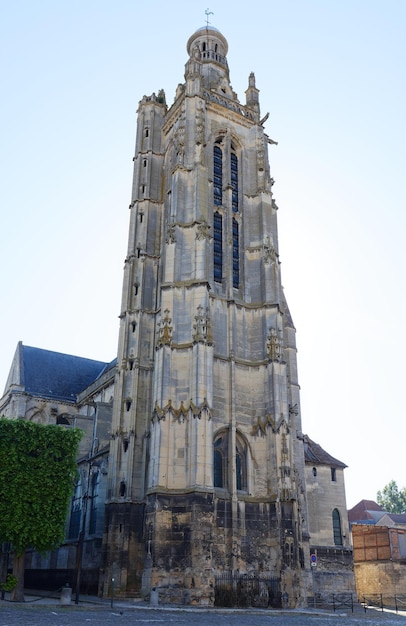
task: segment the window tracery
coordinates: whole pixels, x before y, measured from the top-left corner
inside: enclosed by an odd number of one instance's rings
[[[233,145],[229,145],[228,150],[224,138],[218,138],[213,148],[213,203],[214,207],[213,224],[213,247],[214,281],[221,283],[223,279],[223,249],[223,238],[231,231],[230,239],[232,243],[232,284],[234,288],[239,288],[240,280],[240,219],[227,217],[226,208],[231,209],[231,214],[239,214],[239,164],[238,157]],[[224,205],[223,192],[224,182],[231,186],[231,205]],[[229,177],[224,181],[224,163],[229,171]]]
[[[224,431],[215,436],[213,447],[213,483],[215,488],[229,489],[229,451],[230,435],[228,431]],[[237,433],[236,439],[235,456],[235,489],[238,491],[246,491],[248,482],[247,477],[247,456],[248,450],[245,440]]]

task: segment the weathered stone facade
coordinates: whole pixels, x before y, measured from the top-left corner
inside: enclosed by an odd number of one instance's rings
[[[346,506],[344,475],[345,464],[330,455],[307,436],[304,436],[306,471],[306,491],[307,497],[311,555],[315,555],[317,559],[312,567],[313,591],[316,597],[322,602],[333,594],[342,593],[355,593],[355,587],[353,553]]]
[[[106,364],[19,345],[0,406],[0,412],[8,417],[79,426],[85,430],[78,461],[80,477],[73,496],[64,546],[47,556],[29,555],[26,566],[36,581],[77,582],[78,553],[83,549],[82,590],[109,596],[112,589],[121,596],[147,595],[158,588],[161,600],[187,604],[213,605],[220,576],[258,580],[265,605],[300,606],[317,590],[317,594],[352,590],[352,556],[345,510],[344,464],[324,453],[315,461],[309,454],[309,439],[302,433],[295,337],[295,330],[281,285],[276,206],[268,158],[268,145],[274,143],[265,132],[254,74],[249,75],[245,104],[241,104],[231,86],[226,56],[229,44],[220,32],[209,26],[194,33],[188,41],[184,83],[178,86],[174,104],[168,108],[163,91],[144,98],[139,103],[128,248],[124,271],[118,361]],[[310,553],[318,556],[317,572],[310,568]],[[337,542],[337,512],[340,523],[341,542]]]
[[[290,606],[305,602],[310,580],[304,461],[296,358],[295,331],[281,286],[276,205],[273,197],[267,147],[272,142],[264,132],[254,74],[250,74],[244,106],[231,88],[226,57],[228,46],[223,34],[211,27],[198,30],[189,40],[184,84],[178,86],[175,103],[168,109],[163,92],[142,99],[139,105],[128,252],[125,264],[117,377],[116,381],[104,547],[105,568],[102,589],[107,594],[112,577],[120,593],[140,591],[145,594],[158,585],[161,595],[171,600],[212,604],[215,575],[222,572],[261,573],[280,579],[280,592],[288,594]]]

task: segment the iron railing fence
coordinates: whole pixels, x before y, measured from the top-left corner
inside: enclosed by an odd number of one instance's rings
[[[371,593],[358,597],[356,593],[347,592],[337,594],[325,593],[316,593],[312,596],[308,597],[308,605],[310,608],[327,609],[335,612],[348,611],[354,612],[357,609],[365,612],[369,609],[384,611],[406,612],[406,595],[400,594],[394,595],[375,593]]]
[[[283,599],[280,589],[280,578],[275,578],[263,577],[257,573],[244,574],[226,573],[222,573],[215,576],[215,606],[224,607],[259,607],[264,608],[271,607],[276,608],[282,606]]]
[[[371,593],[371,594],[364,595],[361,601],[365,612],[371,608],[376,609],[380,609],[382,612],[386,609],[394,611],[397,613],[400,611],[406,611],[406,595],[402,594],[389,595],[381,594],[375,594]]]
[[[316,593],[312,596],[308,598],[308,606],[312,608],[316,608],[332,610],[335,612],[344,610],[354,612],[354,602],[358,602],[356,595],[350,592],[343,592],[341,593]]]

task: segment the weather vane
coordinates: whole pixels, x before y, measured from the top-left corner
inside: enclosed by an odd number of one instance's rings
[[[208,27],[209,23],[209,15],[214,15],[214,13],[209,10],[209,8],[208,7],[205,11],[206,17],[206,27]]]

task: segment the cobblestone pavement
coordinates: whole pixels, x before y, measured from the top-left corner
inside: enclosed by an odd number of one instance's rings
[[[341,624],[347,626],[406,626],[406,614],[398,615],[393,613],[376,611],[371,609],[366,613],[360,608],[353,613],[299,612],[295,611],[285,612],[273,610],[262,611],[253,609],[248,610],[192,609],[176,609],[164,607],[155,608],[118,604],[112,608],[107,603],[94,606],[82,604],[63,607],[55,603],[46,606],[33,603],[19,604],[0,602],[0,626],[80,626],[85,625],[94,626],[136,625],[161,624],[181,626],[260,626],[332,626]]]

